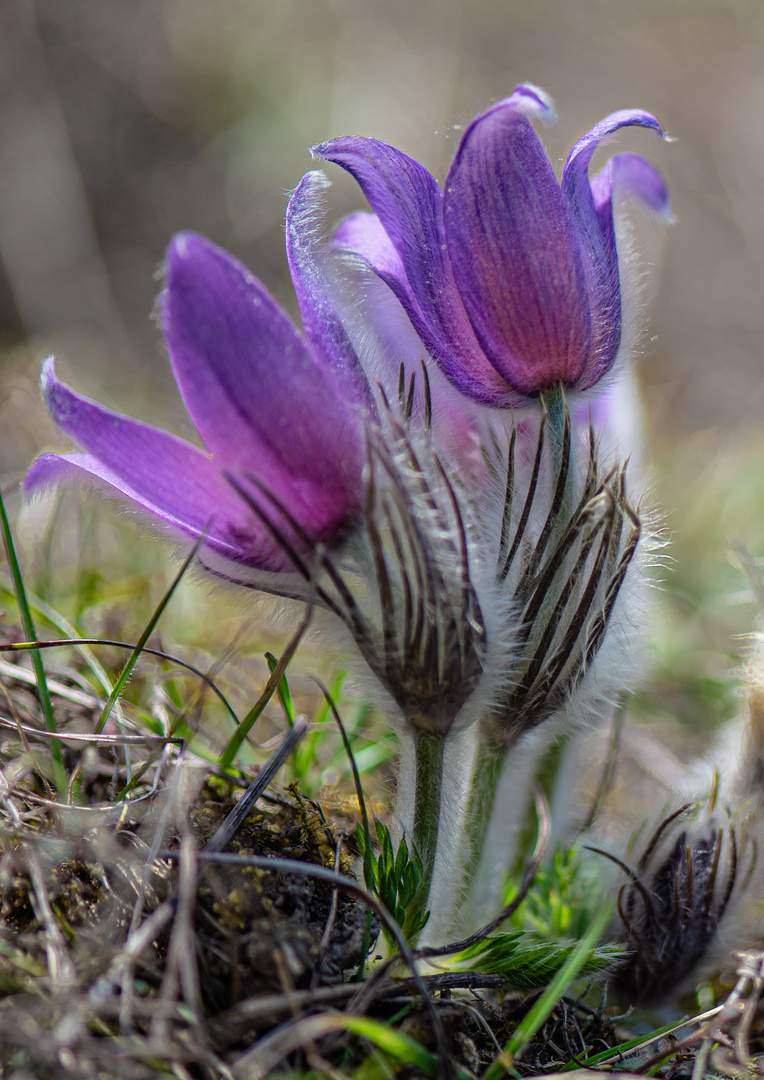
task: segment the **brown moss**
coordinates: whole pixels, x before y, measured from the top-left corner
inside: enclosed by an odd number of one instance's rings
[[[356,967],[361,962],[366,921],[365,908],[343,894],[337,897],[333,931],[326,948],[321,945],[332,905],[333,890],[325,883],[301,875],[274,873],[255,867],[205,864],[201,869],[197,899],[196,932],[205,1000],[217,1011],[265,989],[282,989],[285,977],[296,987],[341,982],[343,971]],[[277,799],[247,818],[226,849],[240,855],[272,856],[334,867],[337,842],[320,811],[292,785],[287,799]],[[189,818],[200,848],[206,844],[235,803],[231,798],[218,803],[213,796],[194,807]],[[349,860],[346,854],[340,858],[340,868],[347,872]]]

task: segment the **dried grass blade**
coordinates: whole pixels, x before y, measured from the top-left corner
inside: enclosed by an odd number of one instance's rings
[[[57,991],[72,986],[76,980],[76,974],[62,933],[53,911],[47,885],[35,849],[29,844],[22,844],[22,851],[32,884],[32,891],[30,897],[38,922],[44,927],[49,975],[53,986]]]
[[[78,649],[83,654],[92,655],[89,650],[81,647],[98,645],[134,651],[138,648],[137,644],[106,638],[88,638],[68,637],[49,641],[27,642],[16,642],[6,646],[0,646],[0,652],[11,652],[30,651],[35,648],[44,649],[71,646]],[[145,654],[157,657],[188,671],[195,675],[209,687],[238,726],[239,720],[229,701],[211,677],[195,665],[163,650],[145,646],[141,651]],[[49,681],[49,687],[55,693],[76,703],[90,704],[81,694],[76,698],[70,689],[54,681]],[[98,669],[90,665],[98,677],[107,693],[113,693],[113,688],[105,673],[93,656],[92,658]],[[24,672],[9,672],[0,667],[0,673],[11,674],[23,681]],[[98,673],[99,669],[103,674],[103,680]],[[118,702],[114,702],[116,711]]]
[[[97,658],[87,646],[98,643],[95,639],[79,638],[76,628],[48,605],[38,596],[27,590],[27,599],[34,617],[45,623],[57,632],[71,644],[81,656],[96,678],[107,696],[111,693],[113,686],[110,678]],[[5,591],[4,587],[0,586],[0,592]]]
[[[243,855],[215,852],[200,852],[198,856],[200,864],[206,862],[254,867],[276,873],[295,874],[316,878],[356,896],[377,915],[389,930],[399,949],[400,959],[409,968],[414,983],[430,1018],[440,1061],[440,1073],[448,1080],[453,1080],[454,1070],[442,1020],[428,991],[426,983],[417,968],[415,956],[406,939],[400,926],[387,910],[384,904],[360,883],[323,865],[270,856]],[[179,857],[178,852],[166,850],[157,853],[157,857],[175,862]]]

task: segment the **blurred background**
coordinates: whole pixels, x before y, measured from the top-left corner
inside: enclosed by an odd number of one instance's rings
[[[204,232],[244,260],[290,310],[293,304],[283,251],[282,221],[288,192],[311,165],[307,146],[340,133],[370,134],[393,143],[444,177],[461,125],[524,79],[544,86],[556,99],[561,121],[544,135],[553,161],[562,161],[573,141],[609,111],[636,106],[656,112],[676,140],[672,145],[635,130],[618,137],[618,148],[643,151],[662,168],[672,187],[677,224],[668,230],[640,225],[640,239],[655,270],[650,279],[650,327],[640,365],[659,504],[686,551],[672,585],[677,621],[703,623],[707,595],[729,597],[743,580],[729,575],[726,551],[739,536],[755,555],[764,554],[764,488],[760,426],[764,395],[764,2],[754,0],[164,0],[0,0],[0,478],[11,493],[40,446],[62,445],[39,405],[37,382],[41,357],[54,350],[62,373],[82,392],[183,434],[190,434],[151,315],[164,248],[174,232],[188,228]],[[725,616],[696,640],[713,676],[736,651],[731,632],[751,626],[752,611]],[[331,218],[362,205],[354,183],[332,168]]]
[[[292,300],[283,252],[282,222],[287,193],[311,165],[306,147],[327,137],[350,133],[375,135],[404,149],[443,177],[462,124],[524,79],[543,85],[556,99],[561,121],[544,136],[554,161],[563,159],[573,140],[610,110],[638,106],[656,112],[677,141],[670,146],[641,131],[619,136],[618,147],[643,150],[662,168],[674,192],[677,225],[657,244],[648,236],[651,258],[664,251],[651,309],[651,334],[641,366],[654,438],[663,443],[704,429],[757,424],[764,405],[764,128],[764,3],[754,0],[213,0],[1,0],[0,5],[0,336],[3,380],[2,429],[23,433],[3,442],[2,473],[25,469],[41,435],[24,387],[45,353],[55,349],[63,371],[81,389],[181,429],[184,422],[151,313],[157,287],[155,274],[170,236],[182,228],[199,229],[243,258],[287,306]],[[362,205],[354,183],[333,169],[332,217]]]

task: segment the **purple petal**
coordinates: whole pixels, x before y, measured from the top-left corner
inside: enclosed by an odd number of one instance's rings
[[[623,127],[643,126],[664,134],[660,124],[652,114],[637,110],[622,110],[607,117],[588,132],[571,150],[563,172],[562,190],[579,234],[584,261],[593,324],[591,360],[579,381],[579,388],[584,389],[594,384],[609,367],[615,358],[621,337],[621,303],[617,253],[612,204],[613,184],[619,182],[627,193],[631,186],[634,195],[661,212],[668,211],[668,192],[654,168],[636,154],[620,155],[591,182],[589,176],[589,167],[593,154],[604,139]]]
[[[658,119],[654,115],[642,110],[620,110],[607,116],[575,143],[570,152],[563,171],[563,189],[572,184],[580,184],[588,175],[588,168],[594,153],[602,141],[624,127],[635,126],[645,127],[654,130],[665,138],[664,130]]]
[[[56,379],[51,365],[47,365],[43,377],[43,393],[52,416],[63,430],[83,445],[91,453],[61,456],[52,454],[42,456],[32,465],[23,485],[27,492],[64,480],[93,478],[114,488],[182,532],[196,538],[209,526],[207,546],[233,561],[265,569],[291,569],[290,563],[203,451],[164,432],[108,410],[74,394]]]
[[[30,493],[55,484],[94,481],[101,487],[108,485],[172,527],[193,538],[198,538],[207,529],[205,546],[227,559],[249,567],[269,571],[290,571],[294,569],[288,558],[266,529],[234,494],[233,490],[213,468],[213,477],[195,471],[191,462],[182,473],[174,474],[171,465],[162,470],[161,478],[146,482],[146,475],[135,476],[138,488],[91,455],[77,454],[64,455],[46,454],[33,463],[24,482],[24,490]]]
[[[168,249],[167,286],[161,298],[162,319],[170,357],[184,402],[206,446],[215,454],[221,467],[253,468],[264,482],[279,491],[284,476],[304,477],[337,493],[344,485],[357,489],[360,479],[359,453],[360,439],[352,408],[343,401],[288,317],[278,306],[264,287],[235,259],[199,235],[188,233],[177,236]]]
[[[344,238],[359,242],[360,253],[395,292],[428,350],[439,362],[446,375],[467,395],[494,404],[517,404],[521,400],[486,361],[464,311],[454,280],[446,251],[442,219],[442,194],[433,176],[417,162],[387,144],[372,139],[350,136],[316,146],[312,152],[345,168],[356,178],[389,240],[389,245],[381,241],[378,226],[371,217],[366,223],[356,215],[345,224]]]
[[[299,304],[305,336],[313,348],[314,355],[333,376],[340,395],[371,407],[373,398],[358,357],[343,323],[338,288],[334,287],[322,255],[323,193],[330,183],[320,171],[306,173],[299,183],[288,204],[286,215],[286,249],[292,280]]]
[[[670,208],[670,195],[665,181],[654,165],[640,155],[629,153],[622,153],[611,158],[602,170],[590,180],[595,205],[603,230],[612,223],[613,200],[621,197],[637,199],[659,216],[668,221],[672,219]]]
[[[343,167],[355,177],[401,258],[412,291],[421,301],[447,281],[441,215],[442,194],[433,176],[421,165],[393,147],[374,139],[350,136],[333,140],[314,148],[313,152]]]
[[[456,282],[477,337],[494,367],[521,393],[532,395],[559,382],[575,385],[588,355],[590,336],[589,307],[583,266],[575,232],[549,160],[524,113],[527,101],[518,101],[517,94],[498,104],[468,125],[446,182],[445,211],[447,243]]]
[[[40,459],[30,472],[25,483],[27,490],[52,482],[75,467],[112,486],[184,533],[198,537],[212,520],[208,546],[236,562],[266,570],[291,570],[291,563],[258,517],[236,493],[211,458],[199,449],[174,436],[126,416],[117,414],[77,394],[56,378],[53,360],[49,360],[43,369],[42,390],[46,406],[59,427],[85,449],[88,455],[48,455]],[[329,493],[300,478],[282,477],[281,485],[273,490],[284,500],[299,523],[318,540],[340,534],[348,525],[348,500],[341,492]]]

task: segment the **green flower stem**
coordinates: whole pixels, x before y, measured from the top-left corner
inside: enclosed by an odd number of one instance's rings
[[[491,740],[480,739],[476,753],[468,792],[465,819],[465,833],[463,845],[463,857],[460,871],[462,875],[460,894],[466,895],[478,869],[495,802],[505,754],[504,749],[498,746]]]
[[[562,455],[563,443],[563,435],[565,423],[565,398],[561,387],[544,395],[544,401],[547,411],[547,420],[552,456],[552,472],[554,476],[559,469]]]
[[[461,848],[462,854],[459,870],[460,878],[458,895],[474,901],[476,882],[479,888],[489,864],[485,860],[485,850],[497,811],[497,804],[505,763],[516,753],[519,770],[514,780],[523,788],[528,785],[527,795],[520,813],[519,830],[512,854],[502,845],[490,854],[493,860],[507,861],[501,870],[513,880],[521,879],[536,841],[538,826],[537,815],[531,789],[537,787],[551,807],[554,801],[555,790],[567,738],[555,741],[549,746],[540,746],[530,755],[516,744],[508,747],[497,743],[482,730],[479,736],[468,793]],[[493,830],[490,837],[493,845],[499,838]]]
[[[413,842],[421,860],[423,871],[421,882],[409,909],[413,917],[420,912],[427,909],[435,862],[439,828],[442,792],[445,740],[442,736],[421,731],[416,733],[415,752],[415,785]],[[408,919],[403,931],[408,935],[410,928]]]
[[[565,395],[561,387],[547,394],[544,399],[547,410],[547,425],[550,453],[550,475],[556,478],[561,467],[564,449],[566,410]],[[572,478],[574,471],[572,460],[569,465],[568,474],[558,518],[558,524],[553,535],[559,537],[566,527],[573,510],[573,491]]]
[[[565,750],[570,740],[570,735],[566,734],[557,739],[539,753],[533,773],[533,786],[540,791],[551,811],[553,809],[555,790],[563,760]],[[538,826],[537,813],[533,800],[529,799],[526,805],[521,822],[516,856],[510,868],[510,876],[517,880],[521,878],[536,841]]]

